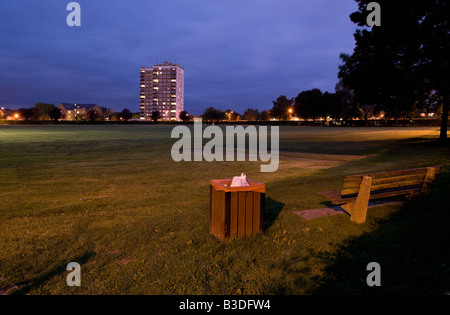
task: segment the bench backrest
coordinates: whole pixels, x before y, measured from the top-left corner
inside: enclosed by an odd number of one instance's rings
[[[394,192],[397,191],[403,191],[407,190],[414,191],[420,191],[428,176],[432,175],[434,180],[434,175],[437,175],[440,169],[440,166],[436,166],[432,167],[420,168],[395,171],[391,171],[368,174],[353,175],[345,177],[343,188],[341,192],[341,196],[350,197],[358,194],[363,176],[369,176],[372,178],[372,182],[370,190],[371,194],[375,194],[390,191]]]

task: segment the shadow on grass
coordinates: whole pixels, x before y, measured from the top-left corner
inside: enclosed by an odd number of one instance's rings
[[[27,281],[18,284],[19,289],[12,292],[11,295],[26,295],[31,291],[43,285],[47,282],[52,278],[67,272],[67,265],[69,262],[66,264],[62,264],[52,269],[37,277]],[[82,256],[71,258],[70,262],[76,262],[82,265],[88,262],[92,257],[96,255],[94,252],[88,252]]]
[[[447,152],[450,148],[450,141],[442,141],[435,137],[425,136],[421,137],[414,137],[402,139],[393,139],[371,140],[362,141],[361,139],[349,141],[345,140],[321,141],[312,141],[308,140],[298,141],[291,141],[287,140],[283,142],[280,151],[303,153],[322,154],[349,155],[369,155],[388,152],[396,154],[406,154],[411,150],[421,153],[425,150],[432,150],[439,155]],[[408,161],[414,163],[413,158]]]
[[[264,229],[266,230],[270,228],[277,218],[282,210],[284,206],[284,203],[279,202],[269,197],[265,199],[265,203],[264,224]]]
[[[327,266],[324,271],[325,276],[318,280],[318,285],[311,294],[336,295],[355,294],[450,294],[450,252],[447,247],[450,242],[450,213],[448,209],[450,198],[447,192],[450,188],[450,174],[443,174],[435,185],[433,193],[428,200],[414,200],[404,205],[401,210],[392,214],[387,218],[369,222],[379,227],[374,231],[349,240],[342,246],[332,253],[319,253],[320,257]],[[367,265],[371,262],[376,262],[380,264],[381,270],[381,287],[368,287],[366,280],[372,270],[367,271]]]

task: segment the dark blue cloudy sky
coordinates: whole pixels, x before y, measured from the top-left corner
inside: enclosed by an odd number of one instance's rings
[[[353,49],[355,26],[348,17],[357,8],[354,0],[82,0],[77,1],[81,6],[81,27],[69,27],[66,23],[68,0],[5,0],[0,2],[0,106],[14,108],[31,106],[38,101],[56,104],[63,102],[93,103],[119,110],[126,108],[139,112],[139,72],[141,64],[148,66],[165,61],[175,61],[185,67],[185,109],[192,114],[199,114],[210,105],[224,110],[230,108],[242,113],[247,108],[270,109],[274,100],[281,95],[294,97],[303,90],[318,88],[324,91],[333,91],[336,84],[340,52],[351,53]]]

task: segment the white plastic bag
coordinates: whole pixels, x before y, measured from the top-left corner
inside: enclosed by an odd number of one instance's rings
[[[233,177],[232,183],[231,183],[230,187],[242,187],[249,186],[248,179],[247,181],[247,176],[243,173],[242,172],[241,176],[237,176]]]

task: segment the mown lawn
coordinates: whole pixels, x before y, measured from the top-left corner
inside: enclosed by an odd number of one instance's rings
[[[170,138],[172,126],[106,125],[56,126],[0,126],[0,289],[15,294],[293,294],[442,293],[450,291],[450,255],[447,248],[450,238],[449,190],[450,186],[450,147],[435,143],[439,131],[435,128],[359,128],[281,127],[280,168],[276,173],[260,173],[260,162],[174,162],[169,152],[175,140]],[[444,167],[436,183],[429,203],[383,206],[369,210],[367,223],[354,225],[345,214],[307,221],[294,214],[296,210],[324,207],[324,201],[316,193],[320,191],[339,189],[344,176],[359,173],[439,165]],[[209,180],[236,176],[243,172],[251,179],[266,183],[266,233],[224,243],[209,235]],[[367,264],[373,261],[380,263],[382,270],[382,287],[371,288],[366,285]],[[82,287],[68,287],[66,265],[73,261],[81,264]]]

